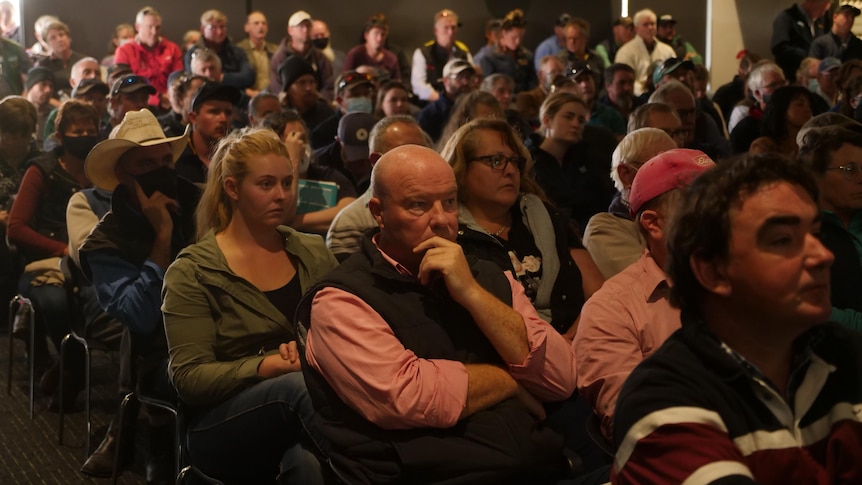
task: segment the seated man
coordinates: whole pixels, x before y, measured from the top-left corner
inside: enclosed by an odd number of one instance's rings
[[[662,130],[654,128],[642,128],[626,135],[614,151],[612,157],[611,178],[618,192],[614,197],[607,211],[599,213],[591,217],[584,230],[583,243],[604,277],[608,279],[622,271],[642,256],[645,240],[633,218],[629,202],[634,178],[645,162],[663,152],[677,148],[675,142]]]
[[[373,116],[365,113],[349,113],[340,118],[337,129],[337,134],[333,142],[313,152],[313,165],[336,169],[350,182],[350,187],[344,187],[354,196],[363,192],[368,188],[371,171],[371,164],[369,160],[368,136],[375,123]]]
[[[591,404],[595,414],[600,418],[603,435],[610,441],[613,435],[613,414],[620,389],[631,371],[647,357],[657,350],[670,335],[680,327],[678,309],[672,308],[667,298],[670,282],[662,269],[668,257],[666,243],[670,222],[683,194],[683,188],[703,172],[715,165],[703,152],[685,149],[673,149],[652,158],[638,170],[631,188],[631,212],[636,215],[637,228],[648,243],[637,261],[609,280],[587,301],[582,310],[579,327],[573,343],[578,362],[578,390]]]
[[[679,116],[685,136],[683,147],[700,150],[706,153],[715,160],[720,160],[730,155],[730,146],[715,122],[712,118],[697,109],[694,95],[690,88],[676,80],[670,80],[661,85],[649,98],[650,103],[658,102],[667,104],[674,108]]]
[[[437,153],[425,147],[404,146],[383,155],[374,168],[369,207],[381,231],[364,236],[361,250],[326,277],[301,303],[296,320],[309,327],[302,369],[315,407],[317,427],[333,445],[330,456],[334,467],[346,482],[440,482],[451,480],[494,483],[547,481],[559,475],[562,456],[562,437],[543,423],[543,402],[566,400],[572,393],[576,376],[573,351],[562,336],[538,317],[519,284],[492,264],[481,260],[467,261],[460,246],[454,242],[458,231],[455,173]]]
[[[668,248],[671,303],[680,308],[682,325],[652,356],[633,371],[621,390],[614,417],[614,437],[619,449],[612,474],[613,484],[695,482],[747,484],[860,483],[862,475],[858,465],[862,459],[862,423],[854,410],[862,399],[862,335],[827,322],[831,309],[829,285],[832,255],[820,242],[817,184],[804,168],[776,155],[745,156],[724,161],[692,182],[672,228]]]
[[[684,148],[686,133],[682,128],[682,124],[678,114],[672,107],[664,103],[647,103],[635,109],[629,117],[627,129],[629,133],[642,128],[655,128],[660,129],[673,139],[678,148]]]
[[[139,393],[169,401],[176,401],[176,392],[168,381],[167,366],[167,346],[160,308],[162,283],[166,269],[176,255],[193,237],[193,216],[199,195],[197,187],[178,177],[173,169],[174,162],[186,146],[187,132],[178,137],[166,138],[158,122],[149,110],[128,112],[107,141],[100,142],[90,153],[85,164],[86,175],[100,191],[111,193],[110,211],[101,219],[81,246],[79,253],[82,270],[95,286],[99,301],[106,312],[120,320],[129,331],[135,383]],[[171,448],[172,432],[164,414],[151,413],[147,482],[166,480],[172,473]],[[119,426],[130,426],[114,420],[102,443],[83,467],[85,473],[101,476],[109,474],[117,452],[120,465],[132,457],[119,450],[115,438]]]
[[[603,103],[597,101],[598,93],[596,87],[597,83],[596,76],[602,73],[594,71],[592,66],[585,62],[575,60],[570,63],[566,75],[577,83],[582,92],[583,98],[591,112],[588,124],[594,126],[600,126],[609,130],[619,141],[626,133],[626,121],[619,112]]]
[[[365,232],[378,226],[368,209],[368,203],[372,196],[371,190],[368,189],[354,201],[338,213],[332,222],[326,236],[326,245],[338,260],[342,261],[352,254],[359,251],[360,240]],[[375,124],[368,137],[369,159],[372,165],[384,154],[398,146],[410,144],[432,147],[432,143],[428,135],[423,132],[414,118],[408,115],[397,115],[384,118]]]

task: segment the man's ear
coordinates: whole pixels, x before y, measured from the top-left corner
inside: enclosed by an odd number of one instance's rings
[[[656,241],[663,239],[664,232],[659,223],[660,215],[654,210],[643,210],[638,218],[638,222],[642,228],[646,231],[650,239]]]
[[[382,205],[381,200],[377,197],[372,197],[368,203],[368,207],[373,217],[381,229],[383,228]]]
[[[382,156],[382,154],[373,151],[369,153],[369,160],[372,166],[373,167]]]
[[[727,269],[726,264],[723,260],[705,259],[700,255],[696,254],[691,256],[689,261],[693,274],[698,281],[707,291],[724,297],[728,297],[732,295],[732,286],[727,276]]]
[[[194,125],[198,116],[198,113],[193,111],[189,111],[188,116],[188,117],[190,124]]]

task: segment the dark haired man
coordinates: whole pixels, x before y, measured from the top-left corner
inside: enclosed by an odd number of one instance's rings
[[[604,75],[605,88],[606,94],[598,99],[599,102],[609,106],[617,111],[627,120],[632,111],[642,104],[634,94],[635,73],[631,66],[616,63],[605,69]]]
[[[718,484],[858,483],[862,478],[858,464],[862,458],[862,424],[857,410],[862,399],[862,336],[839,325],[827,323],[830,313],[829,267],[834,257],[821,243],[817,185],[806,169],[774,153],[760,156],[749,155],[727,160],[695,179],[676,215],[669,239],[671,302],[681,309],[682,328],[673,334],[654,355],[631,373],[617,401],[614,436],[618,449],[611,481],[618,484],[655,482],[678,483],[693,481]]]

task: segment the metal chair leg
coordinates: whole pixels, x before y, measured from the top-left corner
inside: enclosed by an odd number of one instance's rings
[[[29,300],[25,300],[29,308],[28,314],[30,322],[30,334],[29,369],[29,400],[29,416],[32,421],[34,415],[35,391],[35,340],[36,336],[35,319],[35,310],[32,304]]]
[[[14,339],[13,334],[13,327],[14,317],[16,313],[16,308],[19,303],[19,296],[15,295],[9,303],[9,318],[8,322],[9,327],[8,338],[8,354],[7,377],[7,394],[11,395],[12,374],[13,362]]]
[[[58,392],[61,397],[64,395],[66,350],[72,334],[66,334],[61,342],[60,351],[60,362],[59,364],[60,372]],[[59,423],[58,428],[58,441],[59,445],[63,445],[64,435],[65,413],[64,404],[64,399],[59,399],[58,414]]]
[[[134,392],[128,392],[121,402],[117,418],[118,420],[118,425],[116,439],[116,444],[117,450],[115,454],[112,472],[112,485],[116,485],[119,474],[120,463],[119,462],[121,453],[123,434],[123,423],[125,423],[125,415],[128,405],[132,399],[136,399]]]

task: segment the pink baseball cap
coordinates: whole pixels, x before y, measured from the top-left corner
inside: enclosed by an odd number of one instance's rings
[[[671,190],[688,186],[698,175],[715,166],[714,161],[707,155],[701,151],[688,149],[674,149],[662,153],[652,158],[639,168],[633,181],[629,199],[631,215],[635,215],[647,202]]]

